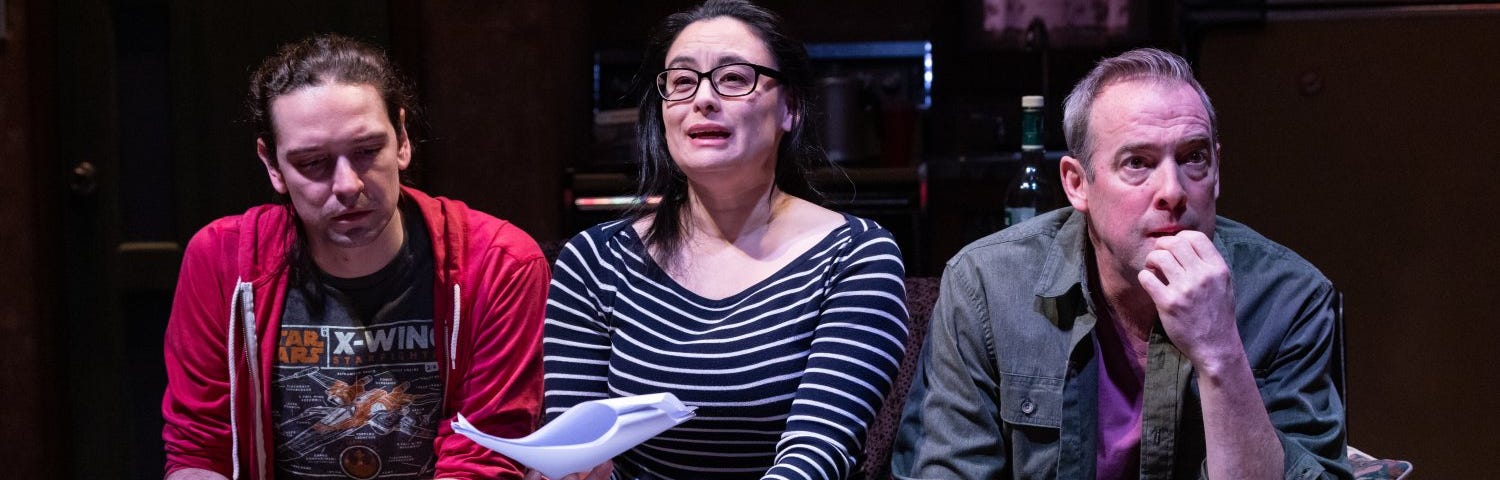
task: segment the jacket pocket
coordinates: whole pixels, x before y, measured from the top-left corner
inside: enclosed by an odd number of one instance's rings
[[[1058,378],[1008,374],[1002,373],[1000,389],[1000,415],[1003,421],[1014,426],[1042,427],[1057,429],[1061,427],[1063,403],[1063,395],[1064,379]]]
[[[1061,433],[1064,381],[1060,378],[1002,374],[1000,389],[1000,414],[1006,439],[1009,458],[1014,478],[1038,479],[1043,480],[1056,478],[1061,457]]]

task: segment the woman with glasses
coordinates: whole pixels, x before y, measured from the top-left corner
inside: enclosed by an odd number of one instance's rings
[[[644,90],[640,108],[641,197],[661,200],[639,206],[625,219],[594,226],[569,242],[554,267],[545,328],[545,415],[549,421],[577,403],[601,398],[669,392],[696,410],[696,417],[577,477],[666,478],[845,478],[855,470],[868,426],[891,387],[906,336],[902,256],[888,231],[870,221],[825,209],[805,175],[811,166],[828,164],[813,138],[808,109],[812,80],[805,47],[786,36],[775,14],[742,0],[711,0],[698,7],[667,17],[654,35],[639,78],[655,83]]]

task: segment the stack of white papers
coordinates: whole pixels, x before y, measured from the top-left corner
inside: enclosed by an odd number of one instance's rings
[[[537,431],[521,439],[506,439],[492,436],[475,429],[460,413],[452,425],[454,430],[481,445],[518,461],[554,479],[573,473],[585,472],[603,462],[695,416],[694,408],[685,406],[671,393],[654,394],[597,400],[581,403],[571,408]]]

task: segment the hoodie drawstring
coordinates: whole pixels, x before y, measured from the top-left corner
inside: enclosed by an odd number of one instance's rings
[[[453,318],[450,336],[448,356],[450,371],[456,370],[456,357],[458,338],[460,327],[461,318],[460,314],[461,310],[461,296],[459,284],[453,284]]]
[[[243,282],[237,277],[231,303],[228,326],[226,353],[228,373],[229,397],[229,410],[231,449],[231,478],[235,480],[239,479],[239,450],[237,416],[237,404],[235,392],[237,383],[235,347],[236,331],[240,328],[237,319],[240,313],[240,301],[242,295],[254,295],[246,288],[249,284]]]

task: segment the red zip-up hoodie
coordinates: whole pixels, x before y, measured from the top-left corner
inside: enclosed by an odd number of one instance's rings
[[[293,218],[287,205],[264,205],[211,223],[194,235],[185,252],[165,339],[165,360],[168,382],[162,405],[167,474],[183,468],[202,468],[233,478],[266,479],[275,477],[270,384],[289,272],[285,259],[294,240]],[[450,199],[429,196],[413,188],[403,188],[402,193],[419,207],[432,240],[435,270],[434,334],[444,387],[443,410],[434,444],[437,478],[479,479],[520,478],[523,471],[516,463],[453,432],[450,421],[460,412],[480,430],[502,437],[522,437],[537,426],[542,392],[541,338],[550,269],[536,243],[517,227]]]

